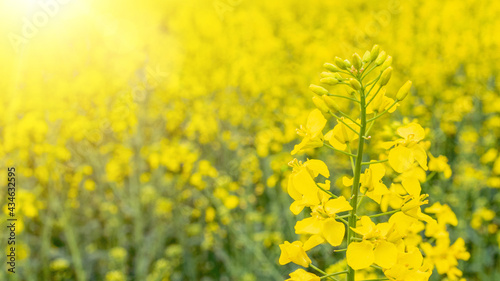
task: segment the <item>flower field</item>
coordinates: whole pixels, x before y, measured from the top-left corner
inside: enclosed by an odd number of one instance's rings
[[[264,281],[379,280],[408,281],[500,280],[500,179],[500,36],[500,5],[494,1],[366,0],[338,1],[153,0],[147,1],[48,0],[3,0],[0,12],[0,76],[0,161],[2,246],[0,280],[211,281]]]

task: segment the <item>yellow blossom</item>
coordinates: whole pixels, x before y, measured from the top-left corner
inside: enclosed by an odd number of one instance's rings
[[[298,241],[291,243],[285,240],[284,244],[280,244],[279,246],[281,250],[281,254],[278,262],[282,265],[292,262],[296,264],[300,265],[304,267],[309,267],[309,264],[311,264],[311,261],[305,252],[302,242]]]

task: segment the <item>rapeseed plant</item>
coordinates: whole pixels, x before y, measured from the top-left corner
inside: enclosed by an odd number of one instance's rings
[[[305,281],[327,279],[337,280],[336,276],[345,275],[348,281],[356,280],[356,271],[374,267],[381,271],[386,277],[378,280],[428,280],[435,266],[439,274],[446,274],[450,280],[459,280],[463,273],[456,267],[459,259],[468,260],[470,256],[464,245],[464,240],[460,238],[451,246],[446,224],[457,226],[457,218],[449,206],[436,203],[424,211],[437,215],[437,220],[421,211],[421,206],[427,204],[429,195],[422,192],[421,184],[426,180],[425,171],[443,172],[449,178],[451,171],[444,156],[432,157],[428,166],[428,146],[424,141],[426,134],[424,128],[415,121],[397,128],[397,139],[388,141],[372,139],[369,133],[372,129],[376,130],[375,121],[385,115],[394,112],[399,104],[410,94],[412,82],[408,81],[401,86],[394,99],[386,96],[386,87],[392,75],[391,58],[375,44],[371,51],[366,51],[362,59],[356,52],[350,61],[336,57],[334,63],[324,63],[326,72],[320,82],[334,88],[329,90],[321,86],[311,84],[310,88],[315,95],[312,100],[316,108],[309,113],[306,125],[296,130],[303,140],[293,148],[292,154],[325,146],[340,156],[349,156],[352,167],[352,178],[343,177],[343,185],[353,187],[348,199],[330,192],[330,172],[328,166],[320,159],[309,159],[303,163],[295,159],[289,163],[293,170],[287,185],[287,192],[294,200],[290,207],[291,212],[297,216],[307,206],[311,211],[311,216],[297,222],[295,226],[295,234],[306,235],[305,241],[284,242],[280,245],[281,253],[279,263],[283,265],[292,262],[306,268],[311,268],[318,272],[319,276],[300,269],[290,274],[290,281]],[[345,248],[333,251],[345,251],[346,270],[328,273],[314,265],[306,252],[317,246],[327,243],[334,247],[342,245],[345,237]],[[366,197],[379,204],[384,212],[362,215],[360,209],[362,201]],[[398,191],[388,189],[383,179],[388,168],[396,173],[400,187]],[[337,104],[338,99],[346,99],[358,105],[359,115],[343,112]],[[367,150],[372,142],[382,142],[383,151],[378,153],[380,158],[367,161]],[[337,124],[323,136],[323,131],[328,122],[328,118],[333,117]],[[418,236],[424,230],[426,236],[436,239],[435,247]],[[340,85],[348,87],[350,96],[336,94]],[[389,218],[385,221],[374,223],[372,218]],[[326,179],[324,183],[315,179],[320,175]],[[418,176],[418,171],[425,173],[423,178]],[[387,204],[394,210],[387,211]],[[385,206],[380,205],[385,198]]]

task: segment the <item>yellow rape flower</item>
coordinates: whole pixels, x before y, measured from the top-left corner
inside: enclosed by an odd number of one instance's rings
[[[428,200],[424,200],[429,196],[427,194],[423,194],[418,197],[408,196],[406,201],[403,205],[401,209],[406,215],[431,223],[434,222],[434,219],[427,215],[422,212],[420,206],[428,203]]]
[[[339,122],[336,126],[325,135],[325,140],[329,141],[330,144],[335,148],[344,151],[347,147],[347,143],[351,143],[359,138],[358,134],[349,128],[350,127],[355,130],[359,130],[359,126],[352,121],[341,117],[342,121],[344,121],[349,127],[346,126],[343,122]],[[359,123],[359,120],[356,121]]]
[[[388,158],[389,163],[394,170],[399,173],[402,173],[410,169],[415,161],[425,170],[427,170],[427,156],[424,147],[419,142],[425,138],[425,131],[418,123],[410,123],[408,125],[398,128],[396,133],[403,138],[393,142],[386,143],[390,146],[394,145],[398,145],[390,150]]]
[[[373,164],[360,176],[361,187],[360,188],[361,192],[379,204],[381,203],[382,196],[388,192],[387,187],[383,184],[382,179],[385,174],[385,169],[384,164],[381,163]],[[352,186],[353,180],[346,177],[343,177],[343,184],[347,186]]]
[[[353,210],[352,208],[345,198],[342,196],[338,198],[328,200],[323,206],[319,206],[312,212],[312,216],[297,222],[295,226],[295,230],[296,234],[305,234],[312,235],[304,244],[304,248],[306,251],[324,242],[325,240],[333,246],[338,246],[342,243],[345,233],[345,228],[344,224],[335,220],[334,218],[337,213]]]
[[[386,109],[390,109],[387,112],[392,113],[396,110],[399,105],[399,103],[391,107],[391,106],[394,102],[394,100],[393,99],[386,96],[386,89],[387,88],[383,87],[379,90],[380,89],[374,89],[371,91],[380,91],[377,95],[373,97],[373,99],[369,105],[367,106],[366,111],[367,114],[378,113],[385,111]]]
[[[420,246],[424,251],[427,257],[435,266],[439,274],[448,274],[448,277],[454,280],[459,279],[455,277],[462,276],[461,271],[456,268],[458,264],[458,260],[467,260],[470,258],[470,254],[466,251],[464,239],[458,238],[453,245],[450,246],[450,241],[448,237],[446,237],[441,239],[437,239],[435,248],[428,243],[424,243]]]
[[[383,268],[391,268],[396,262],[397,252],[397,248],[395,244],[386,240],[389,236],[393,229],[389,223],[374,224],[368,216],[362,216],[359,222],[362,224],[352,229],[352,230],[359,234],[363,235],[363,242],[354,242],[350,244],[347,249],[347,262],[353,269],[358,270],[368,267],[373,263],[375,263]]]
[[[446,178],[450,178],[452,173],[452,171],[449,165],[448,164],[448,158],[442,155],[435,157],[430,153],[429,154],[429,166],[428,166],[430,171],[443,172],[445,177]]]
[[[381,201],[380,205],[382,212],[386,212],[387,211],[389,206],[393,209],[400,209],[404,201],[403,195],[407,193],[401,184],[391,184],[391,185],[387,193],[385,193]]]
[[[454,226],[458,226],[458,221],[456,216],[455,214],[448,205],[444,204],[445,205],[441,205],[438,201],[432,205],[432,206],[425,209],[426,213],[432,213],[436,214],[437,220],[439,224],[449,224]]]
[[[307,122],[305,128],[301,125],[297,132],[304,139],[300,143],[296,145],[291,153],[293,155],[303,150],[313,148],[319,147],[323,146],[323,135],[322,131],[325,126],[327,121],[322,114],[320,110],[314,109],[308,116]]]
[[[284,265],[292,262],[296,264],[300,265],[304,267],[309,267],[311,261],[305,252],[302,241],[296,241],[292,243],[285,241],[284,243],[279,245],[281,250],[281,254],[279,260],[280,265]]]
[[[286,281],[320,281],[320,277],[312,273],[308,272],[303,269],[297,269],[297,270],[291,273],[290,274],[290,278],[285,280]]]
[[[427,281],[432,273],[431,268],[427,265],[423,263],[423,257],[421,253],[417,248],[413,248],[406,252],[399,252],[397,258],[397,263],[393,267],[389,269],[384,272],[385,275],[393,280],[400,281]]]
[[[289,194],[295,201],[295,202],[291,204],[290,209],[295,215],[299,214],[306,206],[320,205],[320,195],[318,195],[319,189],[314,179],[316,177],[320,174],[326,177],[330,176],[329,170],[323,161],[314,159],[307,161],[303,164],[295,159],[288,164],[294,168],[288,180],[288,185],[287,190]]]

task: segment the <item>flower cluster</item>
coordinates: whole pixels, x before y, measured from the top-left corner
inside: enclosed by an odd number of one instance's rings
[[[457,226],[457,218],[449,206],[436,203],[423,212],[421,206],[427,204],[429,195],[422,192],[422,186],[426,181],[426,171],[441,172],[448,178],[451,172],[444,156],[434,157],[428,153],[429,143],[424,141],[426,134],[425,129],[415,121],[396,128],[397,138],[389,141],[373,140],[369,133],[377,119],[394,111],[402,100],[409,94],[412,84],[409,80],[399,89],[394,98],[386,96],[386,87],[392,75],[391,58],[375,44],[371,51],[366,51],[362,57],[355,53],[350,61],[336,58],[334,63],[325,63],[321,81],[326,87],[311,84],[310,88],[314,93],[313,102],[317,108],[310,112],[305,126],[296,131],[303,139],[293,148],[292,155],[305,151],[325,146],[341,156],[349,156],[352,167],[352,177],[344,176],[341,183],[351,189],[349,199],[334,194],[331,190],[330,172],[326,163],[318,159],[309,159],[303,163],[295,159],[288,164],[294,169],[288,179],[287,192],[294,200],[289,209],[297,216],[307,206],[310,210],[310,216],[296,223],[294,231],[305,239],[290,243],[286,241],[280,246],[281,252],[279,263],[283,265],[291,262],[306,267],[311,267],[323,275],[319,276],[301,269],[290,274],[290,281],[306,281],[346,274],[348,280],[355,280],[355,272],[372,267],[379,269],[388,279],[396,281],[413,280],[428,280],[435,266],[439,274],[447,274],[450,280],[458,280],[462,273],[457,267],[457,260],[466,260],[470,257],[464,246],[464,240],[460,239],[450,246],[450,239],[445,225]],[[337,247],[343,244],[346,239],[345,258],[348,266],[347,270],[328,274],[314,265],[306,252],[319,245],[326,244]],[[383,213],[361,215],[361,203],[365,196],[378,205]],[[358,105],[359,115],[353,118],[354,112],[345,113],[338,103],[340,99],[348,100]],[[367,161],[365,156],[376,154],[368,152],[371,145],[381,147],[382,151],[377,152],[379,159]],[[336,121],[336,125],[323,136],[323,131],[328,121],[325,116]],[[425,230],[425,236],[430,237],[435,241],[435,245],[421,239],[420,233]],[[388,189],[386,175],[388,170],[394,179]],[[371,219],[389,216],[387,220],[378,223]],[[341,86],[346,88],[348,95],[339,94]],[[324,182],[317,180],[318,176],[325,178]],[[435,214],[437,220],[428,215]],[[393,209],[387,212],[389,206]]]

